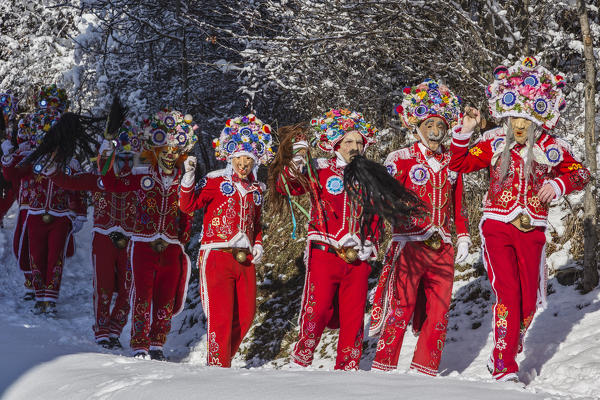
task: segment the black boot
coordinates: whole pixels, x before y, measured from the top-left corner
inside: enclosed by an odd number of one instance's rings
[[[149,353],[151,360],[163,361],[167,361],[167,359],[164,355],[162,350],[150,350]]]
[[[120,342],[118,337],[111,337],[110,340],[110,349],[122,349],[122,345]]]
[[[49,317],[55,318],[57,315],[56,303],[54,302],[49,301],[47,302],[46,303],[45,314]]]
[[[36,302],[32,310],[35,315],[39,315],[45,313],[46,311],[47,302],[43,301],[36,301]]]
[[[110,342],[110,340],[105,338],[103,338],[99,340],[98,339],[97,344],[106,349],[111,349]]]

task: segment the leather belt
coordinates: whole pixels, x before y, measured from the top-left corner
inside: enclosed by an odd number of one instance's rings
[[[354,247],[345,247],[337,248],[331,245],[321,242],[311,241],[311,249],[316,249],[330,253],[336,255],[341,258],[347,263],[352,264],[358,257],[358,253]]]
[[[515,218],[511,222],[517,229],[523,232],[529,232],[535,229],[535,228],[536,227],[531,225],[531,220],[530,216],[524,213],[522,213]]]
[[[227,253],[231,253],[236,260],[237,261],[241,264],[246,262],[249,251],[247,248],[216,248],[213,250],[222,251]]]

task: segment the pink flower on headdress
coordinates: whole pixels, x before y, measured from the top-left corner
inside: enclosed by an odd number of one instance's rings
[[[348,131],[349,129],[353,128],[355,124],[353,120],[349,119],[345,119],[340,122],[340,126],[343,130]]]
[[[417,86],[417,92],[421,91],[425,91],[429,88],[427,84],[426,83],[422,83],[418,85]]]
[[[537,92],[540,95],[545,95],[549,92],[552,87],[552,85],[547,83],[543,83],[540,87]]]
[[[518,86],[522,84],[523,80],[522,78],[518,76],[514,76],[509,78],[509,82],[514,88],[514,86]]]
[[[535,97],[537,90],[533,87],[529,85],[525,85],[525,86],[519,88],[518,91],[521,95],[529,99],[533,99]]]

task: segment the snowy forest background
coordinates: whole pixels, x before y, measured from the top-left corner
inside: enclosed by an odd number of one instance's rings
[[[567,108],[554,132],[570,141],[577,157],[585,161],[583,129],[585,73],[580,23],[575,2],[550,0],[524,1],[463,0],[449,1],[361,1],[259,0],[238,2],[231,0],[79,0],[2,0],[0,8],[0,91],[11,89],[21,98],[22,112],[29,111],[28,100],[39,85],[55,82],[68,88],[74,111],[97,116],[105,115],[113,95],[118,94],[136,117],[168,105],[193,115],[201,130],[200,146],[195,150],[207,170],[217,168],[209,142],[218,134],[227,118],[252,112],[275,128],[315,117],[331,107],[346,107],[360,111],[382,131],[381,145],[368,154],[379,162],[390,152],[411,141],[392,115],[393,106],[401,100],[402,88],[430,77],[443,80],[469,104],[487,110],[484,91],[495,65],[510,65],[523,55],[533,55],[550,70],[563,75],[567,83]],[[238,358],[242,365],[282,364],[296,335],[295,329],[304,275],[302,260],[304,237],[292,241],[289,216],[272,216],[267,211],[264,216],[266,261],[258,271],[259,291],[257,321]],[[577,267],[583,256],[582,197],[580,193],[554,204],[547,251],[551,275],[559,268]],[[469,175],[465,192],[474,244],[466,265],[457,266],[457,279],[470,281],[455,297],[455,302],[489,302],[490,292],[482,275],[478,234],[479,208],[486,185],[486,173]],[[188,308],[175,332],[189,332],[187,344],[197,343],[203,333],[197,286],[192,285],[188,294]],[[587,1],[597,71],[600,67],[600,17],[597,0]],[[324,359],[331,358],[335,335],[327,333],[320,348]],[[477,312],[468,318],[473,330],[482,324]],[[373,285],[380,269],[376,263],[371,281]],[[596,108],[596,127],[600,127],[600,116]],[[375,342],[367,341],[367,355]],[[191,244],[189,251],[194,254],[198,244]]]

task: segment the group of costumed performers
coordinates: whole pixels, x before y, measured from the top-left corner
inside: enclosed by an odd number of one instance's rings
[[[534,58],[526,57],[510,67],[498,66],[486,91],[491,116],[498,124],[469,146],[473,131],[486,125],[478,110],[468,107],[461,111],[461,100],[444,85],[431,79],[404,89],[404,98],[396,111],[417,142],[389,154],[383,165],[363,157],[368,147],[375,145],[378,132],[359,112],[335,108],[309,122],[279,128],[279,148],[274,154],[271,128],[252,114],[227,120],[220,136],[213,141],[216,159],[226,162],[226,168],[197,176],[197,159],[187,154],[198,141],[191,116],[167,108],[138,124],[128,119],[118,101],[113,102],[102,145],[90,138],[76,114],[66,112],[69,103],[63,90],[54,85],[44,87],[37,96],[37,110],[19,121],[17,132],[11,130],[17,119],[16,99],[10,93],[0,94],[3,178],[0,182],[0,217],[17,199],[19,208],[13,247],[29,291],[34,290],[35,312],[55,315],[64,260],[71,235],[81,227],[86,215],[84,192],[92,192],[94,211],[92,251],[96,343],[108,348],[122,347],[118,339],[131,311],[131,350],[136,357],[166,360],[163,349],[173,318],[184,307],[191,263],[183,247],[189,240],[193,212],[203,210],[202,236],[198,259],[200,298],[207,320],[207,364],[228,368],[253,322],[256,310],[256,267],[263,258],[261,214],[267,187],[257,179],[258,166],[270,164],[268,184],[272,212],[291,212],[294,239],[296,228],[295,210],[303,212],[309,220],[304,258],[306,271],[299,318],[299,336],[291,354],[293,368],[310,366],[325,327],[340,328],[335,369],[357,370],[361,361],[369,275],[383,236],[384,220],[392,226],[391,239],[373,297],[369,334],[379,335],[373,370],[395,370],[408,325],[419,335],[411,366],[418,374],[437,375],[445,343],[455,264],[466,261],[471,243],[463,197],[463,174],[489,167],[490,186],[484,199],[480,229],[482,256],[496,300],[493,309],[494,347],[488,363],[489,372],[499,381],[518,381],[516,357],[523,350],[524,336],[538,307],[544,307],[546,291],[545,232],[550,202],[583,187],[590,181],[590,172],[572,156],[568,143],[550,134],[565,106],[563,78],[541,67]],[[97,155],[97,173],[80,172],[78,161]],[[308,195],[311,208],[306,212],[295,196]],[[331,154],[326,158],[312,158],[312,149]],[[451,147],[443,145],[449,132],[452,136]],[[450,231],[456,231],[456,252]]]
[[[500,66],[494,70],[494,80],[486,89],[491,116],[503,123],[500,127],[488,131],[469,148],[469,142],[473,132],[481,117],[476,109],[466,109],[461,130],[453,133],[450,166],[452,170],[462,174],[489,167],[490,186],[483,201],[483,216],[479,226],[482,240],[482,256],[496,299],[493,309],[493,327],[494,347],[488,363],[488,368],[495,379],[517,381],[516,355],[523,351],[524,337],[536,311],[536,306],[544,307],[546,294],[545,232],[550,202],[576,190],[582,190],[590,180],[590,172],[571,155],[570,146],[564,141],[548,133],[556,124],[566,104],[562,89],[565,85],[562,77],[551,73],[531,57],[526,57],[510,67]]]
[[[454,264],[464,261],[467,256],[470,243],[467,220],[462,207],[462,176],[449,168],[451,152],[442,144],[449,130],[456,130],[461,119],[460,100],[445,86],[433,80],[427,80],[417,86],[404,88],[404,100],[396,110],[405,126],[413,132],[417,140],[412,146],[391,152],[384,163],[389,171],[399,182],[418,195],[427,206],[427,213],[421,216],[408,218],[393,227],[392,239],[374,296],[370,335],[380,334],[372,368],[386,371],[396,369],[405,331],[413,318],[413,331],[420,333],[410,368],[429,375],[436,375],[445,341],[454,275]],[[456,259],[450,231],[453,220],[458,238]]]
[[[65,258],[69,247],[69,254],[74,252],[72,238],[72,234],[78,231],[86,219],[86,200],[81,192],[62,189],[45,176],[39,174],[40,165],[31,166],[32,157],[47,137],[61,137],[77,127],[70,124],[73,120],[66,111],[69,105],[65,90],[54,85],[41,87],[36,97],[37,110],[20,120],[17,140],[21,142],[16,150],[8,145],[3,145],[3,173],[8,180],[19,186],[19,197],[20,211],[16,226],[14,248],[20,267],[25,272],[26,288],[32,288],[35,294],[26,293],[26,299],[35,298],[34,312],[55,315]],[[63,165],[70,170],[77,170],[78,164]],[[27,245],[35,242],[35,246]]]
[[[257,180],[257,169],[260,164],[266,165],[273,157],[271,129],[253,114],[227,120],[219,138],[213,140],[216,158],[227,162],[226,168],[209,173],[195,184],[195,159],[189,156],[185,163],[186,170],[182,179],[179,203],[181,210],[190,214],[199,209],[204,209],[201,245],[198,257],[201,301],[207,320],[207,365],[229,367],[243,339],[249,330],[254,319],[256,307],[256,276],[255,265],[260,263],[263,256],[261,214],[265,189],[265,185]]]

